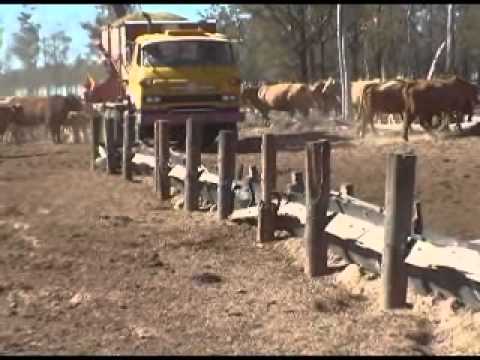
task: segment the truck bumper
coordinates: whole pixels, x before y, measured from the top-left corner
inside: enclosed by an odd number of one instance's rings
[[[244,114],[239,111],[239,109],[216,109],[218,110],[198,111],[142,111],[141,114],[141,127],[153,127],[155,121],[159,120],[161,121],[165,121],[173,126],[184,126],[188,118],[191,117],[196,121],[206,124],[216,125],[214,124],[236,123],[244,120]]]

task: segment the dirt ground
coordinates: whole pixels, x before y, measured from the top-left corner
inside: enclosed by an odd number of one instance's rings
[[[209,213],[188,214],[173,210],[170,203],[157,200],[151,190],[151,179],[136,177],[134,182],[126,183],[119,177],[89,172],[88,145],[25,144],[20,146],[0,144],[0,354],[15,354],[263,354],[380,355],[462,353],[480,350],[467,346],[457,346],[455,340],[469,335],[444,328],[440,331],[438,318],[431,313],[432,305],[386,313],[379,307],[378,298],[362,291],[353,292],[339,280],[339,272],[313,281],[307,279],[294,256],[276,242],[260,247],[254,246],[255,229],[247,225],[219,222]],[[480,164],[474,155],[480,146],[476,137],[437,142],[415,140],[410,144],[418,153],[418,193],[424,207],[426,224],[442,233],[466,239],[480,237],[476,225],[480,212],[476,205],[480,196],[475,188]],[[383,200],[385,157],[388,151],[400,145],[394,141],[383,145],[370,140],[333,146],[333,185],[343,182],[354,183],[358,197],[381,204]],[[284,188],[289,171],[303,168],[303,152],[292,151],[279,154],[280,186]],[[259,155],[243,154],[239,161],[245,163],[257,161]]]

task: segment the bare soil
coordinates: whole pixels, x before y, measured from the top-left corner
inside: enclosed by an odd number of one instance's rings
[[[275,242],[261,247],[254,246],[255,229],[249,226],[217,221],[211,213],[188,214],[173,210],[170,203],[157,200],[151,190],[151,180],[137,176],[131,184],[118,177],[89,172],[88,145],[25,144],[21,146],[0,145],[0,325],[0,353],[5,354],[266,354],[377,355],[449,353],[466,350],[454,346],[452,329],[439,333],[437,320],[427,311],[402,310],[386,313],[380,309],[377,298],[362,292],[353,292],[337,280],[338,274],[310,281],[292,255]],[[418,139],[410,144],[418,153],[418,192],[424,206],[426,224],[445,234],[466,239],[478,237],[479,199],[476,184],[480,163],[475,155],[480,147],[477,137],[435,142]],[[383,200],[385,158],[388,151],[401,145],[394,140],[384,145],[368,141],[333,147],[333,183],[354,182],[358,197],[381,204]],[[303,168],[303,152],[291,151],[278,155],[279,185],[284,189],[290,170]],[[243,154],[238,161],[258,163],[258,154]]]

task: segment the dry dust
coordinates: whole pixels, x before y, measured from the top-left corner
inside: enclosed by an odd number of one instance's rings
[[[382,287],[381,280],[378,275],[371,273],[355,264],[350,264],[334,276],[334,283],[351,297],[370,299],[367,303],[369,316],[412,316],[422,323],[418,329],[407,329],[406,339],[417,341],[418,348],[426,354],[445,355],[478,355],[480,351],[480,344],[477,339],[480,334],[480,313],[474,313],[463,307],[455,298],[444,298],[437,295],[424,296],[417,293],[414,288],[409,288],[407,297],[408,309],[396,310],[390,313],[382,312]],[[305,260],[305,250],[302,239],[292,238],[278,243],[274,246],[289,254],[293,265],[302,267]],[[339,260],[333,255],[329,255],[329,267],[338,266]],[[335,301],[321,304],[325,308],[335,306]],[[391,320],[396,322],[399,320],[395,318]],[[389,333],[395,329],[387,329]]]
[[[0,346],[1,354],[257,354],[388,355],[457,353],[476,352],[474,316],[460,311],[440,322],[432,307],[425,305],[425,311],[407,310],[386,313],[380,310],[377,298],[364,288],[378,280],[364,281],[365,273],[356,278],[361,285],[355,292],[336,280],[337,274],[310,282],[303,273],[302,262],[282,247],[292,240],[267,244],[262,248],[254,246],[255,228],[219,221],[210,213],[187,214],[156,198],[152,192],[151,180],[137,177],[133,183],[126,183],[119,177],[90,172],[87,145],[28,144],[22,146],[0,145]],[[474,204],[477,166],[472,156],[477,145],[475,139],[467,138],[433,145],[426,142],[411,143],[419,153],[418,184],[428,224],[457,236],[472,237],[476,233],[475,222],[479,214]],[[360,197],[382,204],[385,154],[397,145],[354,144],[333,150],[334,186],[340,182],[353,182]],[[279,154],[279,179],[283,189],[290,170],[302,168],[303,152]],[[258,155],[241,155],[242,160],[258,161]],[[333,256],[330,264],[343,268]],[[471,213],[458,217],[459,210],[466,213],[469,205]],[[302,251],[297,240],[297,253]]]

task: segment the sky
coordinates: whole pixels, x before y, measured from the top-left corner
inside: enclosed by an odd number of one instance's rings
[[[40,37],[47,36],[55,31],[64,30],[72,38],[71,49],[69,53],[70,59],[74,59],[79,53],[83,55],[87,53],[88,35],[80,26],[80,22],[91,21],[95,18],[96,12],[95,4],[41,4],[37,5],[31,4],[35,8],[33,12],[32,20],[37,23],[41,23]],[[12,40],[12,34],[19,30],[19,24],[17,18],[19,14],[25,7],[21,4],[0,4],[0,25],[4,28],[3,43],[0,53],[0,59],[5,60],[6,51],[10,45]],[[212,4],[189,4],[185,5],[175,4],[140,4],[143,10],[149,12],[163,11],[173,13],[184,17],[190,20],[199,20],[198,12],[202,11]],[[14,59],[12,61],[12,68],[19,68],[19,62]]]

